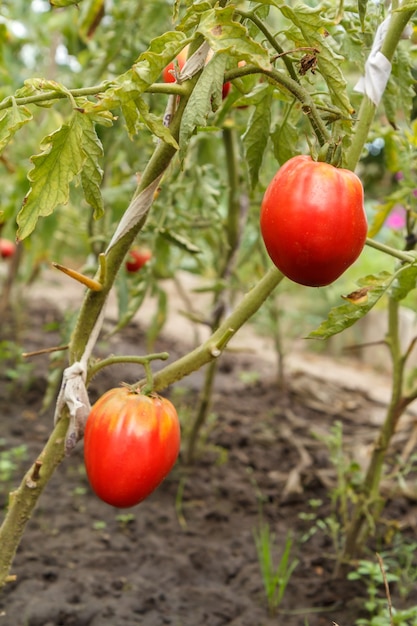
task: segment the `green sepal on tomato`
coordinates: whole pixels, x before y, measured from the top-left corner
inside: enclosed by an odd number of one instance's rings
[[[335,167],[327,163],[313,161],[310,156],[302,155],[289,159],[278,171],[267,188],[261,205],[260,225],[262,236],[270,258],[279,270],[287,277],[297,283],[308,286],[323,286],[332,283],[348,269],[358,258],[366,242],[367,230],[367,221],[364,205],[364,193],[362,183],[356,174],[349,170]]]
[[[178,457],[180,446],[180,426],[176,409],[168,399],[155,395],[146,395],[133,391],[127,387],[118,387],[108,391],[94,404],[87,419],[84,436],[84,459],[88,479],[95,494],[106,503],[119,508],[131,507],[139,503],[151,494],[171,471]]]

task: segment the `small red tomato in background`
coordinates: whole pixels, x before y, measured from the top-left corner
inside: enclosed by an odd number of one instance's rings
[[[358,258],[365,244],[367,232],[367,220],[364,208],[364,196],[362,182],[353,172],[335,167],[323,162],[315,162],[308,156],[296,156],[287,161],[278,171],[267,188],[262,203],[260,221],[261,232],[269,255],[276,266],[285,276],[298,283],[308,286],[322,286],[332,283]]]
[[[177,82],[174,73],[174,60],[165,67],[162,73],[163,81],[166,83],[172,83]],[[188,51],[188,46],[180,52],[176,58],[180,71],[183,68],[187,59]]]
[[[16,246],[14,242],[10,240],[6,239],[0,238],[0,256],[3,258],[8,258],[14,255],[16,250]]]
[[[222,98],[225,99],[229,93],[230,92],[231,84],[230,82],[227,82],[223,84],[222,91]]]
[[[84,437],[84,456],[86,471],[91,487],[99,498],[112,506],[123,508],[136,505],[152,493],[169,473],[174,465],[178,456],[180,447],[180,427],[176,409],[168,399],[157,396],[147,396],[132,391],[124,386],[107,391],[93,406],[87,420]]]
[[[127,259],[125,265],[128,272],[134,273],[141,269],[152,257],[152,253],[150,250],[142,248],[134,248],[129,251]]]

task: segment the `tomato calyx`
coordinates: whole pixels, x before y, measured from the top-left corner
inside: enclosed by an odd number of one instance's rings
[[[327,142],[320,147],[316,160],[319,162],[324,162],[335,167],[341,167],[342,163],[342,155],[341,140],[331,141]]]

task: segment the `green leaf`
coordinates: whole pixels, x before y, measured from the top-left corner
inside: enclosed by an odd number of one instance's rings
[[[405,266],[402,270],[397,273],[396,278],[393,282],[390,294],[392,298],[398,301],[404,300],[410,292],[416,288],[417,278],[417,265],[414,264],[409,266]]]
[[[271,119],[271,109],[273,89],[269,86],[267,86],[260,91],[258,103],[252,112],[249,120],[247,129],[242,138],[247,166],[249,171],[251,186],[253,189],[258,182],[260,169],[262,164],[263,156],[268,143]]]
[[[308,338],[327,339],[351,326],[367,314],[380,299],[388,289],[396,276],[387,272],[382,272],[377,275],[370,275],[363,278],[358,281],[358,285],[365,294],[363,298],[354,303],[354,294],[350,294],[351,300],[345,304],[332,309],[329,313],[328,319],[323,322],[319,327],[308,335]]]
[[[100,218],[104,213],[103,201],[100,188],[103,176],[103,171],[99,164],[99,160],[103,155],[103,148],[100,140],[97,135],[94,122],[86,115],[82,115],[80,119],[82,130],[82,149],[85,155],[85,162],[81,174],[81,181],[85,198],[87,202],[94,210],[94,219]]]
[[[183,33],[175,31],[169,31],[163,35],[152,40],[147,50],[142,53],[132,68],[133,72],[128,72],[125,76],[132,76],[135,87],[135,91],[139,90],[139,93],[143,92],[153,83],[158,80],[164,68],[184,47],[189,42]],[[121,86],[123,87],[123,81]]]
[[[180,152],[182,156],[190,138],[197,126],[205,126],[207,122],[207,117],[212,109],[212,100],[213,94],[221,91],[222,86],[226,60],[225,55],[215,54],[208,64],[204,68],[190,97],[185,108],[181,123],[180,134],[179,138]]]
[[[296,29],[288,29],[285,34],[292,39],[297,46],[308,46],[319,50],[317,57],[318,67],[327,84],[332,102],[345,115],[349,116],[354,112],[347,94],[347,84],[341,66],[342,58],[331,46],[332,37],[325,34],[331,23],[323,18],[323,9],[321,5],[313,8],[299,2],[292,7],[280,1],[276,0],[274,4],[278,7],[284,16],[292,22]]]
[[[34,118],[31,113],[25,106],[17,106],[15,100],[13,99],[11,107],[5,111],[0,120],[0,152],[2,152],[5,147],[19,129]]]
[[[198,254],[202,252],[202,250],[187,238],[165,228],[161,228],[157,230],[161,236],[171,243],[172,243],[177,247],[192,254]]]
[[[256,65],[265,69],[271,69],[268,51],[262,46],[251,38],[247,29],[240,23],[233,21],[235,7],[230,7],[213,9],[202,14],[198,28],[198,32],[202,34],[209,43],[214,52],[227,51],[240,60],[244,60],[248,63]]]
[[[365,20],[368,0],[358,0],[358,10],[362,31],[362,33],[365,29]]]
[[[386,115],[393,128],[397,128],[397,121],[399,117],[409,119],[412,117],[413,102],[415,97],[415,82],[411,70],[413,63],[408,52],[402,46],[398,46],[395,55],[392,66],[392,71],[387,86],[383,95],[383,103]]]
[[[289,159],[297,154],[296,148],[300,138],[300,133],[298,129],[290,123],[289,119],[285,117],[281,123],[276,128],[272,134],[271,137],[274,149],[274,155],[280,165],[282,165]]]
[[[91,38],[104,16],[105,10],[105,5],[104,0],[84,0],[81,10],[78,27],[80,35],[82,38],[87,40]]]
[[[166,143],[177,149],[179,149],[178,143],[169,130],[164,124],[161,118],[150,112],[147,103],[141,98],[136,99],[136,105],[145,124],[153,134]]]
[[[83,0],[49,0],[50,3],[52,7],[61,8],[73,5],[77,5],[81,3]]]
[[[81,120],[82,114],[75,112],[70,121],[62,126],[44,139],[41,145],[42,152],[30,158],[34,166],[28,174],[28,178],[31,183],[31,187],[24,200],[23,205],[17,217],[18,228],[17,237],[23,239],[32,233],[39,217],[50,215],[57,205],[67,203],[69,196],[69,184],[81,170],[86,158],[82,147],[83,135]]]

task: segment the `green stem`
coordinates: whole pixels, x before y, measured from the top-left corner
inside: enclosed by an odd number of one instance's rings
[[[258,283],[246,294],[241,302],[231,314],[223,321],[215,332],[202,344],[189,353],[154,374],[154,389],[158,391],[163,389],[192,373],[219,356],[239,329],[253,316],[263,303],[283,279],[285,277],[273,266]]]
[[[286,66],[288,72],[291,77],[294,81],[299,82],[298,77],[295,71],[292,63],[290,59],[283,53],[285,52],[283,49],[261,19],[257,17],[255,13],[251,12],[246,12],[242,10],[235,10],[236,14],[240,15],[243,19],[247,19],[252,21],[258,28],[263,34],[270,44],[278,53],[283,56],[281,57]]]
[[[65,410],[49,438],[39,458],[41,467],[35,463],[23,479],[19,488],[12,495],[9,507],[0,529],[0,587],[5,584],[16,550],[24,531],[27,522],[30,518],[41,492],[51,477],[56,467],[64,458],[64,440],[69,425]],[[70,363],[78,360],[82,355],[96,321],[102,310],[119,268],[130,246],[143,224],[143,221],[132,229],[114,245],[106,256],[106,278],[102,291],[94,292],[90,290],[86,294],[70,344]],[[164,172],[176,152],[175,148],[161,141],[154,152],[144,172],[135,195],[146,188]],[[187,99],[182,97],[170,128],[172,134],[178,138],[181,118]],[[195,81],[191,80],[187,84],[190,93]],[[30,479],[36,474],[36,481]],[[103,268],[104,262],[99,264]]]
[[[415,263],[417,259],[412,255],[402,251],[392,248],[392,247],[382,243],[369,238],[366,238],[366,245],[396,258],[403,262],[410,263]]]
[[[62,418],[58,423],[39,457],[23,478],[20,485],[9,497],[9,506],[5,517],[0,529],[0,588],[5,584],[18,546],[25,529],[26,525],[41,494],[55,469],[64,458],[63,442],[68,428],[68,418]]]
[[[399,302],[390,298],[388,308],[388,330],[386,343],[389,346],[393,368],[391,398],[385,419],[374,445],[370,462],[362,484],[359,502],[354,511],[351,524],[347,531],[346,542],[342,559],[345,563],[358,554],[370,530],[370,522],[376,523],[383,506],[383,500],[379,494],[385,456],[399,419],[406,405],[405,400],[402,396],[404,369],[405,360],[402,356],[401,351],[399,321]]]
[[[318,140],[320,145],[323,145],[330,140],[330,135],[309,92],[299,83],[282,71],[275,69],[266,69],[255,66],[248,65],[230,70],[225,73],[225,82],[230,81],[236,78],[256,73],[261,73],[265,75],[282,88],[290,93],[301,103],[303,112],[307,115]]]
[[[132,355],[118,356],[112,356],[104,359],[91,366],[88,371],[87,386],[91,381],[98,373],[100,371],[106,367],[118,364],[133,363],[144,366],[153,360],[166,360],[170,357],[166,351],[161,353],[150,354],[142,357]]]

